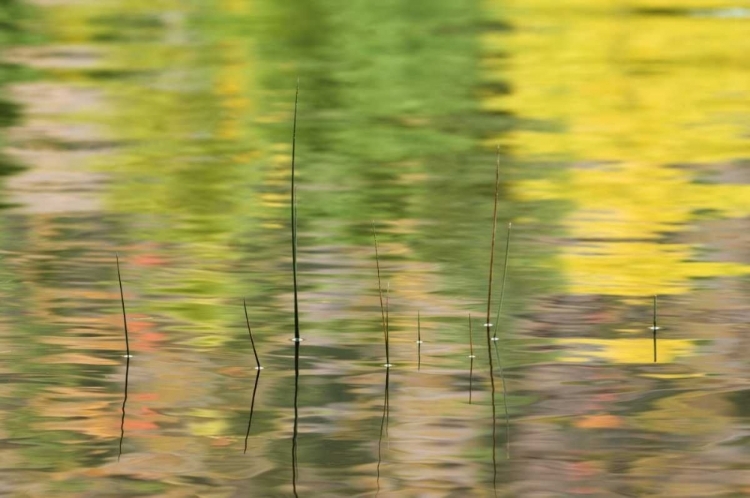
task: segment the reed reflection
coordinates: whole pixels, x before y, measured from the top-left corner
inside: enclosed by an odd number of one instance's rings
[[[383,407],[378,446],[378,458],[376,470],[377,475],[376,479],[377,489],[376,497],[380,490],[380,478],[381,472],[380,472],[382,461],[382,448],[384,436],[385,436],[387,442],[388,435],[389,413],[389,388],[390,368],[386,368],[386,373],[384,385],[384,390]]]
[[[129,339],[123,289],[119,261],[119,257],[116,253],[116,262],[118,281],[120,291],[125,339],[126,349],[126,365],[124,389],[122,408],[121,425],[121,434],[119,442],[118,455],[118,461],[120,461],[124,439],[125,430],[124,432],[126,413],[126,406],[128,395],[129,369],[131,355],[129,348]]]

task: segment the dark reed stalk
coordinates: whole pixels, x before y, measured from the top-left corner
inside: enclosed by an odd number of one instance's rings
[[[653,295],[653,324],[652,328],[653,332],[653,354],[654,362],[657,362],[657,330],[659,329],[657,326],[657,295]]]
[[[386,368],[390,367],[389,345],[389,341],[388,318],[386,313],[386,309],[383,298],[379,260],[379,256],[377,239],[374,221],[372,223],[372,228],[374,243],[377,275],[379,296],[381,309],[382,323],[384,334],[386,361]]]
[[[249,320],[245,299],[243,299],[243,304],[244,312],[246,319],[246,323],[250,338],[253,351],[256,361],[256,369],[260,371],[263,367],[261,365],[255,344],[250,325]]]
[[[423,342],[421,336],[421,320],[420,311],[418,311],[418,319],[417,323],[418,327],[417,330],[417,339],[416,344],[417,342],[418,364],[418,372],[421,368],[421,346]]]
[[[497,467],[495,447],[497,438],[496,435],[496,416],[494,370],[493,366],[491,333],[490,332],[492,325],[490,321],[491,315],[491,304],[495,247],[497,219],[497,211],[499,191],[500,154],[498,145],[497,154],[497,159],[495,185],[491,247],[488,283],[488,290],[486,316],[486,320],[485,325],[491,387],[492,425],[493,455],[492,453],[493,465],[493,484],[495,484],[497,479]]]
[[[294,360],[295,379],[294,392],[294,415],[292,445],[292,473],[293,495],[297,497],[297,485],[298,471],[297,460],[299,419],[298,406],[299,382],[299,357],[301,340],[299,322],[298,288],[297,269],[297,249],[298,245],[297,230],[297,188],[295,183],[296,139],[299,87],[299,78],[296,87],[294,109],[292,143],[291,179],[290,198],[291,230],[293,280],[294,302],[294,341],[295,345]]]
[[[123,290],[118,256],[116,253],[116,261],[118,280],[121,297],[121,301],[123,317],[124,328],[126,348],[126,366],[123,401],[121,411],[122,411],[121,422],[121,436],[119,442],[118,461],[119,463],[122,453],[122,448],[124,440],[124,429],[126,414],[126,405],[128,397],[129,369],[131,357],[129,347],[129,340]]]
[[[256,368],[256,377],[254,385],[248,422],[247,430],[244,442],[244,447],[243,454],[246,454],[248,445],[248,441],[250,433],[254,410],[255,401],[261,372],[261,368]]]
[[[378,496],[380,489],[380,471],[382,460],[382,450],[383,436],[388,433],[389,413],[389,383],[390,369],[386,369],[386,374],[384,392],[383,412],[382,414],[378,448],[378,458],[376,471],[377,475],[376,481],[377,485],[377,489],[376,496]]]
[[[116,253],[116,261],[118,280],[121,297],[121,302],[123,317],[124,329],[126,348],[126,354],[128,358],[130,357],[129,342],[129,338],[127,324],[126,314],[123,289],[120,270],[119,259],[118,255]]]
[[[299,381],[300,367],[299,362],[300,342],[296,341],[294,345],[295,349],[294,364],[295,373],[294,396],[294,417],[293,426],[292,449],[292,478],[294,496],[297,497],[298,461],[297,455],[298,451],[298,440],[299,418],[298,408],[299,386]]]
[[[292,146],[291,177],[291,194],[290,205],[291,215],[292,249],[293,282],[294,300],[294,342],[300,342],[299,312],[298,299],[297,260],[297,202],[295,178],[296,140],[297,118],[299,87],[299,80],[298,78],[296,88],[294,108]]]
[[[470,362],[469,390],[469,404],[472,404],[473,382],[473,369],[475,357],[473,345],[473,335],[472,318],[470,313],[469,316],[469,322],[470,356],[469,354]]]
[[[254,407],[261,370],[264,368],[261,365],[257,351],[249,322],[249,318],[246,306],[246,300],[243,298],[243,305],[247,327],[256,361],[256,368],[257,372],[252,395],[251,404],[246,435],[244,442],[244,449],[243,454],[246,454],[254,411]]]
[[[126,413],[125,410],[128,397],[129,366],[130,362],[130,358],[129,355],[126,359],[126,365],[125,380],[123,401],[122,406],[121,429],[121,435],[119,443],[118,458],[119,463],[122,453],[122,447],[124,440],[124,429]]]

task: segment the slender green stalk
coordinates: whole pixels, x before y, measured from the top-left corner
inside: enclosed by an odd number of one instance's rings
[[[500,295],[500,299],[496,317],[495,327],[492,340],[496,342],[498,341],[497,333],[499,326],[500,316],[503,304],[506,280],[508,270],[509,250],[511,235],[512,224],[510,221],[508,225],[503,272]]]
[[[493,276],[497,221],[497,212],[499,195],[500,175],[500,149],[498,145],[497,152],[494,199],[493,210],[493,219],[491,243],[490,266],[488,280],[488,291],[486,317],[486,334],[492,394],[493,426],[493,464],[496,464],[496,457],[494,449],[496,442],[496,419],[495,396],[494,369],[492,358],[492,341],[490,330],[493,324],[490,321]],[[507,408],[507,396],[505,396],[505,384],[503,371],[501,369],[501,376],[504,395],[503,400],[506,417],[506,435],[509,435],[509,416]],[[506,439],[506,458],[510,458],[510,441],[507,436]],[[497,470],[495,465],[494,470],[494,478],[493,482],[496,482]]]
[[[291,219],[292,243],[293,288],[294,294],[294,340],[299,343],[300,339],[298,292],[297,267],[297,206],[295,176],[296,140],[297,118],[299,87],[299,80],[298,78],[295,96],[293,125],[292,146],[291,177],[291,197],[290,201]]]
[[[500,316],[503,304],[506,279],[508,272],[509,251],[511,235],[512,223],[509,221],[507,234],[502,282],[501,286],[500,299],[499,305],[497,310],[494,333],[492,340],[494,344],[498,368],[500,374],[503,393],[503,400],[506,423],[506,458],[510,459],[510,449],[509,414],[507,404],[507,392],[503,366],[501,360],[499,350],[497,332],[499,328]]]
[[[374,221],[372,223],[373,240],[374,238],[375,255],[377,275],[379,296],[380,302],[382,321],[384,336],[386,359],[386,366],[390,366],[389,355],[389,342],[388,319],[384,302],[379,261],[379,256],[377,239]]]

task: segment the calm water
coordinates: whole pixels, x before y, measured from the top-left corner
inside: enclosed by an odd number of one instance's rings
[[[322,0],[9,1],[0,3],[0,174],[0,495],[24,497],[75,496],[294,496],[375,496],[418,497],[525,496],[735,497],[750,494],[750,306],[750,65],[750,4],[746,1],[453,0],[357,2]],[[497,368],[496,467],[487,351],[484,333],[496,149],[499,145],[501,172],[493,316],[499,301],[507,222],[514,227],[498,338],[508,391],[510,459],[506,460],[506,427]],[[301,333],[296,464],[292,459],[295,391],[289,199],[292,110],[298,76],[300,96],[297,148]],[[378,227],[383,286],[388,285],[391,352],[388,393],[371,223]],[[122,454],[118,461],[126,364],[115,255],[121,259],[131,350]],[[256,382],[255,362],[244,322],[244,297],[264,370]],[[652,300],[659,294],[658,363],[652,362]],[[475,376],[469,376],[469,312],[474,316]],[[421,313],[421,367],[417,369],[417,313]],[[254,409],[246,453],[242,454],[252,403]]]

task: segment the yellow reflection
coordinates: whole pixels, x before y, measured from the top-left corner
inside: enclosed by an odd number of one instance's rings
[[[622,242],[614,243],[599,242],[583,244],[566,248],[559,258],[561,268],[568,279],[568,292],[580,294],[590,294],[594,293],[636,297],[646,294],[680,294],[691,291],[693,279],[717,276],[737,276],[750,273],[750,266],[732,263],[690,261],[692,252],[688,246],[681,244],[629,243]]]
[[[486,110],[511,112],[525,123],[510,133],[488,139],[493,144],[501,141],[523,161],[554,160],[576,165],[551,179],[517,182],[511,192],[520,201],[560,200],[571,209],[563,222],[573,240],[594,241],[562,246],[560,262],[571,292],[632,296],[688,292],[695,278],[747,274],[750,267],[741,263],[697,261],[695,246],[664,243],[664,233],[676,233],[695,221],[698,212],[720,217],[750,216],[750,185],[698,183],[695,171],[677,164],[711,163],[720,166],[750,156],[747,134],[750,124],[750,66],[744,63],[750,50],[746,19],[720,15],[727,3],[713,0],[689,0],[678,4],[664,0],[623,0],[618,2],[533,0],[487,1],[487,11],[512,24],[512,31],[490,31],[483,38],[485,79],[510,84],[511,93],[484,96],[482,104]]]
[[[690,373],[662,374],[658,374],[655,373],[651,374],[642,374],[639,376],[649,378],[670,380],[675,379],[702,378],[701,377],[706,377],[706,373]]]
[[[565,347],[565,351],[561,354],[560,361],[575,363],[584,363],[594,360],[603,360],[613,363],[648,363],[653,362],[653,343],[651,338],[636,339],[632,338],[602,339],[588,338],[560,338],[554,342]],[[683,339],[659,339],[657,346],[658,363],[671,363],[682,357],[690,355],[695,347],[691,341]]]

